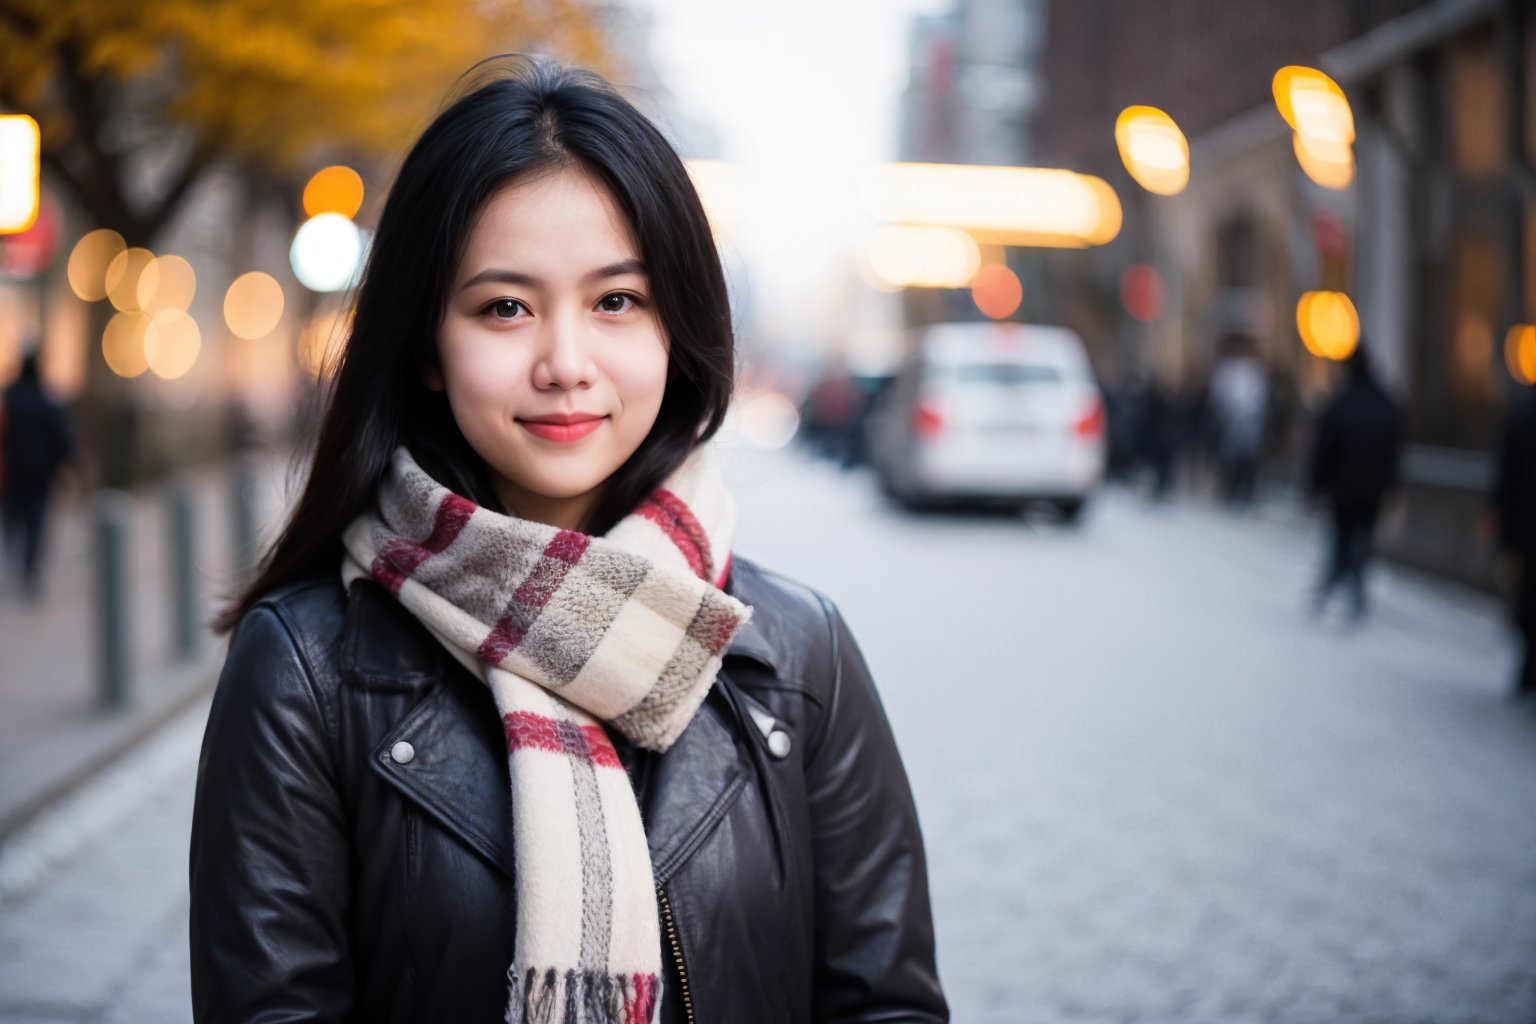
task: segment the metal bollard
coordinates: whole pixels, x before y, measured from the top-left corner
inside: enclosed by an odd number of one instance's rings
[[[195,564],[195,546],[194,499],[190,482],[183,477],[174,480],[168,488],[168,514],[172,614],[175,653],[180,661],[193,661],[198,653],[200,634],[197,620],[198,612]]]
[[[232,514],[235,568],[239,574],[243,574],[253,566],[256,558],[256,527],[255,502],[258,489],[255,461],[249,455],[237,454],[231,459],[231,482]]]
[[[131,506],[125,494],[109,490],[99,493],[96,503],[96,564],[99,703],[105,709],[116,710],[129,705],[131,676],[127,591],[127,555]]]

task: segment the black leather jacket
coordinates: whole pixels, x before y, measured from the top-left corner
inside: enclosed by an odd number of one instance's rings
[[[197,1021],[501,1021],[513,948],[515,895],[505,740],[489,693],[377,584],[326,579],[291,585],[273,594],[242,620],[211,707],[199,770],[190,859],[192,986]],[[665,971],[662,1019],[710,1024],[948,1020],[936,972],[924,854],[912,799],[889,726],[858,650],[836,610],[816,593],[737,559],[727,589],[754,608],[706,701],[676,744],[664,755],[620,747],[641,802],[659,895]],[[403,740],[415,753],[403,764],[390,753]]]

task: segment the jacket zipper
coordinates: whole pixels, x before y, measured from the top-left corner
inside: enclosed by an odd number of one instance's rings
[[[670,901],[662,886],[658,885],[657,890],[665,931],[679,975],[681,996],[685,1013],[685,1018],[688,1024],[695,1024],[695,1016],[689,988],[688,977]]]

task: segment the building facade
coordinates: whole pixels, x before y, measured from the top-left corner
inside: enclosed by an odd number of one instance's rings
[[[1536,27],[1527,0],[1261,0],[1236,6],[1203,0],[1057,0],[1047,10],[1043,100],[1036,141],[1044,161],[1104,175],[1125,201],[1126,223],[1120,240],[1081,260],[1069,287],[1076,297],[1068,306],[1104,361],[1186,382],[1206,372],[1224,336],[1252,337],[1297,415],[1277,448],[1275,470],[1294,482],[1300,477],[1308,417],[1331,385],[1333,368],[1304,350],[1294,321],[1300,293],[1322,287],[1347,292],[1359,310],[1364,339],[1410,412],[1410,444],[1405,457],[1406,521],[1386,542],[1399,559],[1470,582],[1489,585],[1492,566],[1476,544],[1476,522],[1491,473],[1490,451],[1506,403],[1519,387],[1504,359],[1504,337],[1514,325],[1536,321],[1536,94],[1530,68],[1536,56]],[[1290,63],[1319,67],[1339,82],[1349,97],[1356,126],[1354,181],[1342,191],[1320,187],[1303,175],[1270,91],[1273,72]],[[1112,130],[1119,111],[1133,103],[1162,107],[1178,122],[1191,143],[1191,183],[1175,197],[1142,192],[1120,165]],[[1116,283],[1126,267],[1140,261],[1156,267],[1166,284],[1167,304],[1151,324],[1132,321],[1119,306]]]

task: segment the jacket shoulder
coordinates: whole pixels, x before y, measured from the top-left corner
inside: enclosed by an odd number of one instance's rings
[[[752,616],[727,654],[747,657],[770,666],[780,685],[804,690],[817,699],[824,699],[833,684],[841,617],[834,603],[816,589],[746,559],[733,556],[730,584],[731,594],[752,608]]]
[[[232,655],[241,648],[242,635],[255,629],[263,643],[285,636],[318,681],[335,673],[326,670],[334,667],[338,659],[346,629],[348,595],[338,573],[325,576],[311,576],[285,584],[260,598],[239,622],[231,649]],[[257,627],[257,622],[266,615],[276,620],[263,629]]]

